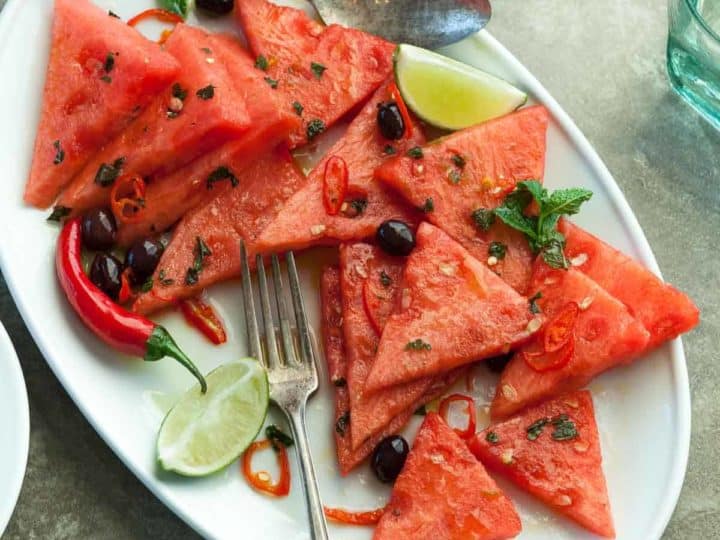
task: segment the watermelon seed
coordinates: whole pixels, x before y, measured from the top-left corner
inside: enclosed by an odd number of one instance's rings
[[[320,235],[326,230],[326,226],[322,224],[318,224],[311,227],[310,226],[310,231],[311,235],[315,236],[319,236]]]
[[[567,495],[564,494],[559,496],[555,499],[555,505],[563,507],[572,505],[572,499]]]
[[[509,400],[513,401],[517,399],[517,392],[514,387],[508,384],[504,384],[506,385],[503,385],[501,390],[504,397]]]
[[[512,449],[507,449],[502,452],[501,456],[501,460],[503,464],[508,465],[512,463],[513,462],[513,458],[514,450]]]
[[[542,325],[542,322],[540,318],[536,317],[535,316],[528,324],[526,328],[527,331],[532,334],[539,330]]]
[[[586,263],[589,257],[586,253],[581,253],[575,257],[570,260],[571,265],[574,266],[581,266]]]
[[[588,443],[586,442],[576,442],[574,445],[574,449],[578,452],[583,453],[587,451],[589,447]]]
[[[497,265],[498,261],[498,258],[494,256],[490,256],[487,260],[487,265],[492,267],[493,266]]]
[[[584,311],[584,310],[588,309],[594,300],[594,299],[595,298],[590,296],[585,298],[578,304],[579,309]]]

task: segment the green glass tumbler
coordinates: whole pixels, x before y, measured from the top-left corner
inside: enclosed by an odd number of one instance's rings
[[[720,0],[669,0],[669,32],[667,48],[667,67],[670,81],[675,91],[713,125],[716,129],[720,129]]]

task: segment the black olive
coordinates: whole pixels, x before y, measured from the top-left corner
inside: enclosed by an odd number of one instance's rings
[[[222,15],[230,13],[233,9],[234,5],[234,0],[196,0],[196,6],[200,9],[204,10],[217,15]]]
[[[501,374],[512,357],[512,352],[507,354],[501,355],[490,358],[484,361],[484,363],[491,372]]]
[[[98,253],[95,257],[91,265],[90,272],[90,278],[92,282],[108,296],[113,300],[117,300],[121,287],[121,275],[123,270],[121,262],[113,256],[105,253]]]
[[[398,477],[405,463],[409,450],[409,446],[405,439],[398,435],[393,435],[385,438],[377,445],[373,453],[371,461],[371,466],[375,474],[380,481],[384,483],[391,483]]]
[[[82,238],[83,246],[89,249],[101,251],[110,249],[114,245],[117,231],[117,227],[114,215],[107,209],[97,209],[90,211],[84,215],[82,222]]]
[[[377,121],[381,132],[384,138],[391,140],[397,140],[402,138],[405,131],[405,126],[403,118],[399,108],[396,102],[392,101],[378,105]]]
[[[409,255],[415,246],[415,235],[412,229],[404,222],[397,220],[387,220],[380,225],[377,230],[376,237],[378,244],[383,250],[392,255],[403,256]]]
[[[152,276],[159,262],[164,250],[163,244],[157,240],[148,238],[137,242],[127,251],[125,259],[125,265],[131,269],[132,280],[135,285],[145,282],[148,277]]]

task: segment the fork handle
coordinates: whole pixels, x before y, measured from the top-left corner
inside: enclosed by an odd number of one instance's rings
[[[299,406],[286,411],[294,437],[302,480],[302,484],[307,506],[310,525],[310,536],[312,540],[328,540],[328,532],[322,503],[321,503],[317,481],[307,437],[305,417],[305,404]]]

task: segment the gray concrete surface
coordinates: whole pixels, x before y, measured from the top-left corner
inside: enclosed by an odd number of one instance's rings
[[[720,136],[669,90],[664,67],[664,42],[666,34],[666,9],[664,0],[607,0],[599,3],[576,0],[497,0],[491,29],[548,88],[593,143],[623,189],[644,228],[666,278],[690,294],[702,308],[703,324],[685,339],[693,401],[693,426],[689,468],[680,501],[664,537],[669,540],[720,538],[720,469],[717,458],[720,439],[720,390],[720,357],[717,348],[720,331],[720,266],[715,248],[720,227]],[[163,539],[194,538],[195,534],[153,497],[118,460],[89,426],[47,367],[18,314],[4,284],[0,282],[0,316],[18,349],[29,390],[32,428],[29,464],[20,500],[4,539],[144,538]]]

